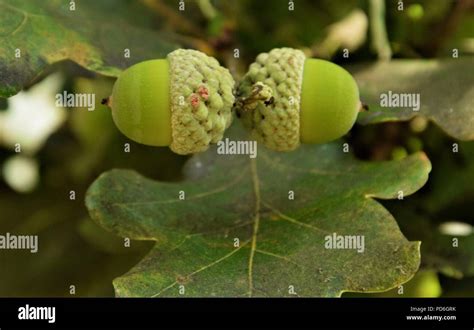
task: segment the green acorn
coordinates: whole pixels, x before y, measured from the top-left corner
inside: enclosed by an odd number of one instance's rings
[[[354,124],[361,106],[357,84],[351,75],[341,67],[328,61],[307,58],[302,51],[289,48],[279,48],[266,53],[260,53],[237,88],[237,98],[235,109],[244,124],[258,140],[262,141],[268,148],[279,151],[288,151],[296,149],[302,143],[324,143],[339,138],[348,132]]]
[[[232,110],[234,81],[228,70],[220,66],[215,59],[195,50],[180,49],[169,53],[165,59],[150,60],[133,65],[122,73],[114,84],[112,95],[106,101],[107,105],[111,107],[114,122],[121,132],[129,138],[140,143],[153,146],[168,146],[175,152],[179,154],[187,154],[201,152],[207,149],[210,143],[215,143],[222,139],[225,129],[230,126],[232,119]]]

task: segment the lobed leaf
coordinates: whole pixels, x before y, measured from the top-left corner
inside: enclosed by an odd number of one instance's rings
[[[303,146],[292,153],[277,153],[259,148],[257,160],[245,156],[216,155],[215,149],[193,157],[187,165],[187,173],[194,173],[192,178],[177,183],[159,182],[148,179],[133,171],[125,170],[112,170],[101,175],[92,185],[87,193],[86,204],[93,219],[107,229],[132,239],[153,240],[158,242],[146,258],[126,274],[114,281],[117,296],[180,296],[179,287],[184,284],[186,296],[292,296],[291,285],[298,296],[340,296],[343,291],[371,292],[387,290],[409,280],[419,267],[419,242],[409,242],[401,233],[394,218],[373,198],[394,199],[401,190],[405,196],[416,191],[427,181],[431,163],[421,152],[400,161],[372,163],[355,160],[350,154],[344,153],[338,143],[318,146]],[[341,235],[362,235],[365,240],[365,251],[325,249],[325,238],[334,233]],[[180,191],[185,192],[185,200],[179,200]],[[294,191],[294,200],[289,199],[289,191]]]

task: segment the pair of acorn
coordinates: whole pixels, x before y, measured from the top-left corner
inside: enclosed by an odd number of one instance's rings
[[[222,139],[225,131],[231,124],[234,110],[255,138],[269,148],[278,151],[292,151],[302,143],[324,143],[341,137],[351,129],[361,106],[357,84],[346,70],[328,61],[307,58],[302,51],[289,48],[278,48],[258,56],[234,91],[234,81],[228,70],[219,65],[217,60],[199,51],[186,49],[179,49],[168,54],[166,59],[149,60],[133,65],[122,73],[114,84],[112,95],[105,101],[111,109],[115,124],[124,135],[137,142],[153,146],[168,146],[179,155],[205,151],[211,143],[216,143]]]

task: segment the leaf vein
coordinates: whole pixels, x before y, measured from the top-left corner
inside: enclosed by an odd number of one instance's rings
[[[233,186],[237,184],[242,180],[245,175],[247,171],[243,171],[240,175],[236,176],[236,178],[232,181],[228,182],[225,184],[212,190],[194,195],[186,198],[186,201],[199,199],[213,195],[224,191]],[[160,200],[147,201],[133,202],[120,202],[110,204],[116,206],[126,206],[124,207],[135,205],[161,204],[170,204],[184,201],[178,198],[174,198],[176,199]]]
[[[252,297],[253,287],[253,266],[255,253],[257,245],[257,237],[259,228],[260,218],[261,199],[260,192],[260,187],[256,162],[253,158],[250,163],[253,184],[255,197],[255,208],[254,223],[252,235],[252,241],[251,248],[249,256],[248,269],[248,295]]]
[[[225,260],[237,252],[249,243],[249,241],[246,241],[237,248],[234,249],[234,250],[220,258],[192,272],[185,276],[187,278],[192,277],[192,276],[205,270]],[[156,297],[174,286],[180,282],[176,281],[175,281],[157,293],[151,296],[152,297]]]
[[[262,204],[264,205],[277,215],[282,219],[289,222],[294,224],[300,226],[307,228],[327,234],[330,234],[330,232],[312,225],[302,222],[296,219],[285,214],[269,204],[263,200]]]
[[[281,259],[289,263],[291,263],[297,266],[304,268],[303,266],[287,257],[270,252],[265,250],[257,249],[256,248],[256,252],[266,255],[271,256],[278,259]]]

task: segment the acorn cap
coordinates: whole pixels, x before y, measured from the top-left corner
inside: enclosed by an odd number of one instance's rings
[[[179,154],[188,154],[206,150],[210,143],[215,143],[222,139],[225,129],[230,126],[232,119],[232,107],[234,100],[233,91],[234,81],[228,70],[220,66],[217,60],[198,51],[179,49],[168,54],[167,59],[145,61],[132,66],[123,72],[117,80],[114,86],[112,96],[109,101],[112,111],[114,121],[121,132],[134,141],[153,146],[169,146],[175,152]]]
[[[167,57],[170,65],[170,99],[172,138],[170,147],[173,151],[180,154],[186,154],[204,151],[208,148],[210,143],[215,143],[222,139],[225,129],[229,127],[232,121],[232,106],[234,102],[234,97],[233,93],[234,81],[229,71],[221,66],[217,60],[199,51],[181,49],[171,52]]]
[[[258,55],[255,63],[251,64],[249,70],[238,87],[236,107],[237,114],[242,118],[244,125],[251,130],[253,136],[264,143],[268,148],[279,151],[290,151],[298,147],[300,143],[324,143],[338,138],[348,132],[355,122],[360,105],[358,88],[352,76],[344,69],[330,62],[316,59],[307,59],[302,51],[289,48],[280,48]]]
[[[300,143],[300,100],[305,56],[302,51],[289,48],[279,48],[266,53],[262,53],[258,55],[255,62],[251,64],[248,72],[243,78],[237,89],[238,100],[236,104],[237,115],[242,119],[244,126],[251,130],[253,136],[264,143],[270,149],[281,151],[292,150],[298,147]]]

